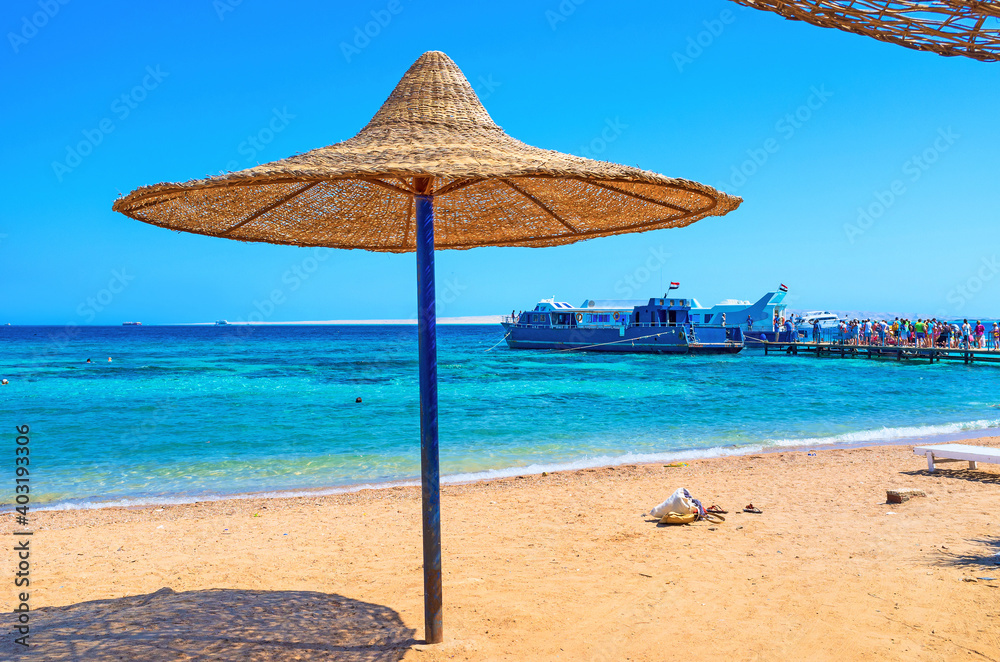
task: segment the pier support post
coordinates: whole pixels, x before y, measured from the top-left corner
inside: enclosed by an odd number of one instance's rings
[[[425,639],[427,643],[439,643],[443,640],[440,511],[440,493],[436,348],[436,304],[435,300],[433,196],[429,194],[432,182],[431,178],[415,178],[415,189],[429,193],[416,196],[416,250],[418,301],[418,323],[422,508]]]

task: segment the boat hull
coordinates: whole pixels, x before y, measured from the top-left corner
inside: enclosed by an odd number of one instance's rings
[[[504,323],[506,343],[512,349],[557,350],[623,353],[682,354],[735,354],[743,349],[743,342],[726,341],[726,329],[695,329],[695,341],[689,342],[682,327],[624,327],[580,328],[543,328]]]

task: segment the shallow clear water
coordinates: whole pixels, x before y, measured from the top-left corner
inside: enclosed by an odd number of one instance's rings
[[[0,426],[13,446],[15,425],[31,425],[32,497],[35,504],[87,505],[182,500],[248,492],[282,491],[415,480],[420,476],[416,328],[408,326],[329,326],[229,327],[0,327],[0,373],[11,382],[0,389]],[[499,326],[439,327],[441,471],[453,480],[545,469],[742,452],[760,447],[887,440],[1000,426],[1000,366],[914,363],[774,356],[748,351],[736,356],[702,357],[536,352],[491,348],[503,335]]]

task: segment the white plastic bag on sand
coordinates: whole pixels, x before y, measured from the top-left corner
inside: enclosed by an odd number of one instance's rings
[[[669,512],[675,512],[681,514],[687,514],[699,511],[693,499],[687,496],[685,488],[678,488],[669,498],[651,510],[650,515],[657,518],[661,517]]]

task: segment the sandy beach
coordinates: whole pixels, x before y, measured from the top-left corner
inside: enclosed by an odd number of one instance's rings
[[[443,488],[445,644],[423,646],[419,489],[396,488],[320,497],[205,502],[187,505],[35,513],[31,543],[31,657],[48,660],[671,660],[905,660],[1000,660],[1000,465],[946,464],[933,476],[909,445],[781,452],[690,461],[687,466],[636,465],[510,478]],[[679,486],[729,511],[725,523],[661,528],[645,513]],[[4,573],[15,568],[12,515],[3,516]],[[921,488],[928,496],[897,505],[885,504],[886,488]],[[5,658],[22,652],[6,632],[1,650]],[[10,615],[16,590],[8,583],[0,605]],[[1000,436],[966,442],[1000,447]],[[763,514],[739,512],[751,501]]]

